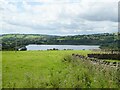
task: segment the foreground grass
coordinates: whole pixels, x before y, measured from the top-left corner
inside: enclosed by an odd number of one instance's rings
[[[90,63],[89,61],[84,61],[84,62],[71,57],[69,56],[73,53],[77,53],[85,55],[87,55],[87,53],[93,53],[90,51],[27,51],[19,52],[9,51],[6,51],[2,52],[3,57],[2,61],[3,79],[3,88],[74,88],[78,87],[85,88],[106,88],[114,88],[118,87],[118,82],[116,78],[117,76],[118,78],[116,69],[112,68],[105,67],[91,64]]]
[[[0,50],[0,90],[2,87],[2,52]]]

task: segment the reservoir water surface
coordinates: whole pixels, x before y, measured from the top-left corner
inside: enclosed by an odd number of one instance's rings
[[[67,49],[80,50],[84,50],[82,49],[86,50],[95,49],[99,49],[99,46],[95,45],[28,45],[26,46],[27,50],[44,50],[51,49],[55,48],[61,50]]]

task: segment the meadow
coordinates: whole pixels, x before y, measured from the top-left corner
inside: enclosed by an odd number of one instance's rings
[[[82,60],[75,58],[74,58],[70,55],[73,53],[84,55],[86,56],[88,53],[92,53],[92,51],[80,50],[73,51],[73,50],[63,50],[59,51],[16,51],[18,52],[12,51],[3,51],[2,54],[2,87],[5,88],[118,88],[120,87],[119,84],[120,84],[119,79],[119,73],[118,69],[112,67],[94,64],[91,64],[90,61]]]
[[[2,52],[0,50],[0,90],[2,87]]]

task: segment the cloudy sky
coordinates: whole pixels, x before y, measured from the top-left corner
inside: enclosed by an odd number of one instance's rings
[[[12,33],[17,33],[32,34],[30,33],[37,34],[41,34],[60,35],[70,35],[83,34],[102,33],[110,32],[110,33],[119,31],[118,30],[118,0],[0,0],[0,32],[1,34]]]

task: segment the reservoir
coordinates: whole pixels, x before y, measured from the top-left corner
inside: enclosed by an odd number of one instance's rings
[[[53,48],[61,50],[67,49],[78,50],[84,50],[82,49],[86,50],[95,49],[99,49],[99,46],[95,45],[38,45],[30,44],[32,45],[28,45],[26,46],[27,50],[42,50],[53,49]]]

